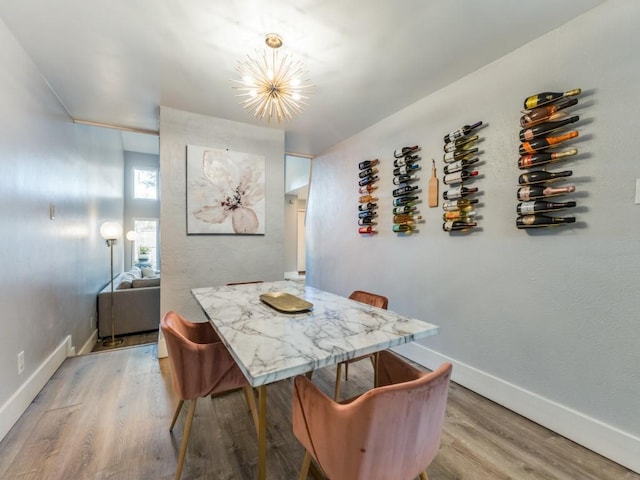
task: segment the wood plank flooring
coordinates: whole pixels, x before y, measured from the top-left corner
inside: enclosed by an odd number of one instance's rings
[[[157,345],[153,344],[91,354],[67,359],[0,444],[0,480],[132,479],[173,479],[186,411],[181,416],[172,435],[168,429],[177,400],[171,384],[168,359],[156,359]],[[587,480],[640,480],[640,476],[457,385],[452,383],[440,452],[428,470],[430,480],[500,480],[504,479]],[[241,480],[255,478],[257,445],[254,428],[240,390],[212,399],[199,399],[182,478],[187,479]],[[288,380],[270,386],[268,392],[268,478],[272,480],[296,480],[304,452],[291,432],[290,409],[292,383]],[[370,388],[372,370],[369,362],[358,362],[350,366],[349,381],[342,384],[343,396],[350,396]],[[313,380],[327,392],[333,392],[334,367],[316,371]]]

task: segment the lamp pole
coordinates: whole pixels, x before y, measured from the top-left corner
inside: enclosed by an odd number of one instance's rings
[[[107,347],[112,347],[117,345],[123,343],[123,339],[115,340],[115,323],[114,300],[114,286],[113,263],[113,247],[117,240],[122,234],[122,227],[116,222],[106,222],[101,225],[100,232],[110,249],[110,305],[111,327],[111,340],[107,340],[103,342],[103,345]]]

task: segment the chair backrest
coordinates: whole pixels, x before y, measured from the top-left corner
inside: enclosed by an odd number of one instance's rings
[[[354,300],[380,308],[387,309],[388,305],[388,298],[384,296],[360,290],[355,290],[357,291],[352,292],[349,298]]]
[[[240,387],[246,384],[246,380],[226,348],[214,331],[212,326],[208,323],[198,323],[190,322],[175,312],[169,310],[161,320],[161,327],[167,346],[171,367],[174,389],[181,399],[188,400]]]
[[[425,470],[438,452],[444,419],[452,367],[450,363],[445,363],[432,373],[422,372],[386,350],[378,354],[383,386],[371,390],[349,403],[341,404],[331,401],[315,402],[302,413],[294,397],[294,432],[305,447],[316,458],[328,477],[334,480],[412,480]],[[295,395],[304,390],[296,388]],[[296,378],[296,384],[305,380]]]

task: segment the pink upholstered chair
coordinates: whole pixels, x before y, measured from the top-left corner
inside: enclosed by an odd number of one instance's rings
[[[353,291],[349,297],[349,298],[356,301],[384,309],[387,309],[388,305],[388,298],[384,296],[360,290]],[[345,370],[345,380],[348,380],[348,372],[349,364],[365,359],[369,358],[375,369],[375,356],[371,354],[350,359],[337,365],[336,377],[334,394],[334,398],[337,402],[339,400],[341,373],[341,368],[344,364]]]
[[[171,422],[170,431],[172,431],[183,405],[185,401],[191,400],[184,430],[175,477],[176,480],[180,479],[183,466],[189,437],[198,398],[216,394],[243,387],[246,400],[253,415],[254,421],[258,418],[253,391],[242,373],[226,348],[209,323],[192,323],[173,311],[168,311],[161,320],[161,326],[167,345],[174,389],[180,399]]]
[[[438,452],[445,413],[452,366],[447,362],[433,372],[422,372],[387,350],[379,353],[378,366],[379,386],[350,401],[338,403],[328,397],[304,376],[297,376],[294,381],[294,396],[292,406],[293,432],[306,450],[300,480],[306,479],[312,457],[331,480],[411,480],[419,476],[422,480],[427,478],[426,469]]]

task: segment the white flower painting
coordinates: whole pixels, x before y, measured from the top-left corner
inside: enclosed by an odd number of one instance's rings
[[[265,234],[265,157],[259,155],[198,146],[187,145],[187,234]]]

